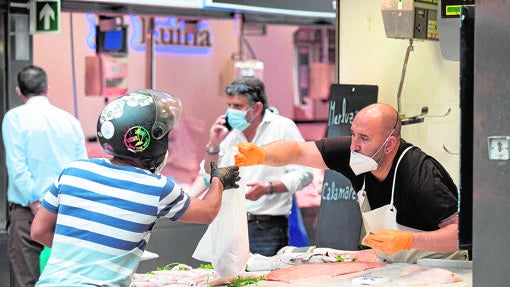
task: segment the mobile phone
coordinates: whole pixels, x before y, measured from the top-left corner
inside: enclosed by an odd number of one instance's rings
[[[228,116],[225,117],[225,122],[224,126],[228,129],[227,130],[231,131],[232,129],[232,128],[228,121]]]

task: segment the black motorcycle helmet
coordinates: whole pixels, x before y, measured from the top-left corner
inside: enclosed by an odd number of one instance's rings
[[[113,156],[130,159],[130,158],[140,158],[147,169],[154,172],[160,169],[166,158],[168,149],[168,135],[174,128],[180,116],[182,109],[182,105],[180,99],[161,91],[145,89],[129,93],[118,98],[109,103],[103,110],[98,118],[97,127],[97,135],[100,143],[105,152]]]

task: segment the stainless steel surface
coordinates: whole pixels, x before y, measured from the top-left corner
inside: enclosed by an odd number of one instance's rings
[[[509,186],[510,162],[506,160],[490,160],[488,156],[488,137],[494,135],[510,135],[510,87],[509,83],[510,69],[510,37],[508,37],[510,29],[510,1],[476,0],[475,31],[474,78],[474,116],[473,181],[473,272],[474,286],[508,286],[508,277],[510,273],[510,265],[508,261],[510,254],[508,230],[510,230],[510,193]]]
[[[408,0],[402,0],[398,1],[394,0],[382,0],[381,12],[383,19],[385,31],[388,38],[407,39],[413,38],[418,39],[425,39],[436,40],[438,39],[436,27],[437,19],[437,3],[433,3],[430,1]]]
[[[453,269],[472,269],[473,263],[472,261],[441,259],[421,258],[423,259],[418,259],[417,264],[425,266],[442,268]]]
[[[452,18],[445,18],[441,16],[441,6],[442,0],[438,0],[437,19],[437,27],[439,35],[440,46],[443,57],[447,60],[459,60],[460,56],[459,48],[460,44],[459,38],[460,38],[460,17]]]
[[[404,62],[401,74],[401,77],[397,94],[397,111],[400,115],[402,113],[401,104],[401,94],[404,81],[408,62],[409,56],[411,51],[414,51],[413,44],[413,38],[409,39],[409,44],[407,49],[406,50]]]
[[[386,35],[388,38],[392,38],[405,39],[413,38],[414,30],[414,0],[405,0],[401,1],[389,0],[383,0],[382,3],[381,9]]]

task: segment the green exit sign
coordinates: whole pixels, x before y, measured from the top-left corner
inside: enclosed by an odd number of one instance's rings
[[[60,33],[60,18],[61,14],[60,5],[60,0],[37,0],[32,2],[32,6],[30,7],[31,21],[31,33]]]

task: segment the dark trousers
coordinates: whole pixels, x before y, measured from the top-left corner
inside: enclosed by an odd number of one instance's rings
[[[266,256],[271,256],[276,255],[277,251],[288,245],[289,236],[288,233],[288,219],[284,216],[277,216],[267,220],[256,220],[248,221],[249,242],[250,248],[250,252],[255,254],[256,253]]]
[[[34,218],[33,214],[29,208],[14,204],[10,204],[9,209],[9,218],[10,222],[8,232],[9,232],[8,247],[9,254],[12,270],[14,274],[16,285],[19,287],[29,287],[34,286],[38,279],[40,274],[40,269],[39,256],[43,248],[42,245],[32,240],[30,234],[31,225]]]

